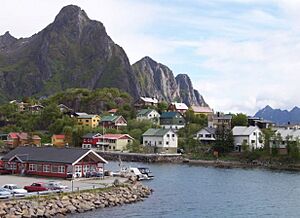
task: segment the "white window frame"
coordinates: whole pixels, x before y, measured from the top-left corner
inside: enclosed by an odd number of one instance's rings
[[[37,171],[37,164],[29,164],[29,171]]]
[[[43,172],[51,172],[51,170],[50,165],[43,165]]]
[[[58,167],[58,173],[65,173],[65,166],[61,166],[63,165],[59,166]]]

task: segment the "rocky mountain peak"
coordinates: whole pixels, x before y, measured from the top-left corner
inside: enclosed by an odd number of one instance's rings
[[[6,31],[4,35],[0,36],[0,50],[6,49],[8,48],[18,40],[10,34],[9,31]]]
[[[88,16],[87,15],[84,10],[83,11],[80,7],[73,5],[69,5],[64,7],[63,7],[56,17],[54,23],[58,23],[56,22],[62,23],[66,23],[75,21],[82,22],[89,20]]]

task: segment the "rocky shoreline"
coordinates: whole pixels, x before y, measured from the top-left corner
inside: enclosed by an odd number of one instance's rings
[[[138,182],[133,182],[131,183],[123,184],[119,186],[105,189],[100,189],[69,193],[64,193],[60,195],[51,196],[36,198],[20,199],[18,200],[0,201],[0,217],[9,218],[22,218],[45,217],[63,217],[69,214],[79,213],[107,207],[120,206],[126,204],[130,204],[135,202],[142,201],[152,193],[152,190]]]

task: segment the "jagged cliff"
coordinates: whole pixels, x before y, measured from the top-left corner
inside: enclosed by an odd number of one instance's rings
[[[183,101],[189,105],[194,104],[198,105],[203,103],[204,101],[201,95],[193,90],[190,80],[188,80],[189,86],[184,86],[185,82],[180,79],[175,79],[171,70],[167,67],[154,61],[147,57],[132,66],[130,64],[127,56],[124,50],[111,39],[106,32],[104,25],[101,22],[89,19],[86,13],[78,7],[73,5],[63,7],[53,22],[41,31],[28,38],[16,39],[7,32],[2,36],[0,36],[0,101],[18,98],[25,96],[47,96],[56,92],[75,87],[80,87],[92,89],[106,87],[116,87],[127,92],[136,98],[142,95],[154,96],[169,101],[177,100]]]

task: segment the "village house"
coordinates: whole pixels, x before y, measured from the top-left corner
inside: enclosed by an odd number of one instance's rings
[[[153,106],[157,107],[158,103],[158,100],[154,97],[140,97],[134,104],[135,107],[140,109],[145,108],[148,106]]]
[[[242,126],[236,126],[232,129],[232,133],[234,138],[234,150],[238,152],[244,151],[243,150],[243,146],[249,147],[247,149],[250,151],[261,148],[265,145],[263,143],[262,132],[258,127],[254,126],[248,126],[250,127]]]
[[[212,128],[227,129],[231,129],[232,123],[231,125],[232,119],[232,115],[230,114],[224,114],[220,112],[216,112],[218,113],[212,116],[212,121],[208,121],[208,126]]]
[[[288,144],[291,143],[297,143],[297,141],[300,142],[300,129],[278,129],[277,131],[276,129],[274,136],[271,138],[270,143],[270,148],[277,149],[279,154],[281,154],[283,155],[288,153]]]
[[[188,106],[184,103],[171,102],[173,103],[169,104],[168,108],[167,110],[171,112],[178,112],[182,114],[183,114],[188,110]]]
[[[83,140],[82,144],[82,148],[96,148],[98,143],[100,142],[100,140],[101,134],[99,133],[89,133],[85,134],[82,138]]]
[[[67,144],[65,140],[65,136],[64,134],[61,134],[57,135],[53,135],[51,138],[52,145],[56,147],[65,147]]]
[[[57,107],[59,108],[60,112],[65,113],[71,112],[72,110],[72,109],[63,104],[59,104]]]
[[[210,107],[206,106],[191,106],[192,111],[193,111],[196,116],[199,115],[203,115],[207,116],[208,121],[211,122],[213,119],[213,114],[214,112]]]
[[[30,175],[48,177],[70,178],[83,177],[90,173],[97,172],[104,173],[104,165],[108,162],[100,156],[95,152],[91,150],[86,150],[79,148],[66,148],[44,147],[35,147],[26,146],[22,147],[19,147],[11,151],[2,158],[6,170],[10,170],[13,174]]]
[[[115,115],[117,113],[118,109],[114,108],[107,111],[107,112],[112,115]]]
[[[204,127],[206,128],[203,128],[197,132],[194,138],[195,139],[202,143],[202,144],[206,144],[206,145],[214,143],[216,139],[215,132],[216,134],[216,129],[214,128]]]
[[[151,153],[177,153],[178,141],[177,134],[171,129],[155,129],[151,128],[146,131],[142,136],[143,136],[143,146]]]
[[[83,114],[85,115],[81,115],[77,116],[77,121],[78,125],[92,127],[90,128],[95,128],[99,126],[100,118],[100,116],[98,115],[89,115],[89,114],[87,115]]]
[[[263,118],[253,117],[248,117],[248,125],[251,126],[257,126],[261,129],[270,128],[268,127],[273,127],[275,125],[274,122],[262,119]]]
[[[167,129],[174,129],[176,130],[184,127],[185,125],[185,120],[182,114],[178,112],[163,112],[160,117],[160,126]]]
[[[137,118],[135,118],[139,121],[146,120],[154,121],[153,122],[158,124],[159,123],[159,119],[160,115],[156,110],[152,109],[142,109],[140,110],[139,110],[137,114]]]
[[[7,139],[8,140],[4,141],[7,147],[11,148],[15,148],[19,146],[31,145],[40,146],[41,146],[41,138],[37,135],[31,135],[25,132],[12,132],[8,134]]]
[[[134,140],[130,135],[126,134],[105,134],[97,138],[96,146],[93,142],[93,144],[88,144],[86,143],[82,145],[82,148],[87,149],[91,149],[101,151],[122,151],[126,150],[128,145],[133,143],[133,139]]]
[[[105,128],[115,129],[119,129],[127,126],[127,122],[123,116],[119,115],[108,115],[110,116],[106,116],[102,117],[101,122],[101,126]]]
[[[35,105],[31,105],[27,107],[28,111],[32,113],[33,114],[37,114],[41,113],[41,112],[44,108],[45,107],[39,104],[33,104]]]

